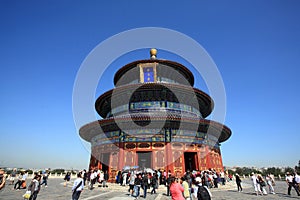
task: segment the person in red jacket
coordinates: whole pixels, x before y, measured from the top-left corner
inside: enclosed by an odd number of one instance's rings
[[[170,191],[172,199],[173,200],[185,200],[185,198],[184,198],[182,193],[184,192],[184,188],[179,183],[175,181],[175,177],[171,177],[170,182],[171,182],[170,185]]]

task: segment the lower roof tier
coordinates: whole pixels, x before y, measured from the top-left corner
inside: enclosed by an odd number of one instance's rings
[[[226,141],[231,135],[231,130],[226,126],[214,121],[204,119],[200,119],[180,117],[174,116],[175,115],[159,116],[133,115],[134,116],[124,116],[120,118],[113,118],[104,119],[92,122],[81,127],[79,131],[80,137],[89,142],[92,142],[92,139],[99,135],[104,133],[117,132],[117,134],[126,133],[131,131],[136,132],[128,135],[135,135],[135,137],[144,137],[145,131],[143,134],[140,130],[144,130],[164,130],[176,130],[171,133],[170,137],[176,136],[176,138],[184,137],[194,132],[195,137],[196,135],[203,133],[205,138],[217,138],[219,143]],[[139,135],[136,135],[139,131],[142,133]],[[174,134],[175,132],[181,134]],[[158,135],[155,132],[154,135]]]

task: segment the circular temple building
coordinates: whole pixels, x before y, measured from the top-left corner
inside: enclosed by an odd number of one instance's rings
[[[188,170],[203,170],[212,168],[219,172],[223,170],[220,144],[228,139],[231,135],[231,130],[227,127],[220,123],[205,119],[213,110],[214,102],[206,93],[194,87],[194,77],[190,70],[181,64],[173,61],[156,59],[156,49],[150,49],[151,59],[135,61],[124,66],[115,73],[114,80],[115,88],[104,93],[95,101],[95,109],[102,119],[85,125],[79,131],[82,138],[91,143],[91,149],[90,168],[96,168],[108,171],[110,179],[114,178],[117,172],[127,166],[137,166],[141,169],[146,168],[165,170],[179,176]]]

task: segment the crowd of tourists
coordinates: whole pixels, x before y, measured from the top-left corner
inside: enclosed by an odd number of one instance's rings
[[[219,182],[225,185],[225,173],[217,173],[213,170],[209,171],[188,171],[181,177],[176,176],[169,171],[169,172],[159,170],[150,172],[144,171],[127,171],[119,172],[116,177],[116,182],[121,185],[128,186],[129,195],[137,199],[141,196],[146,199],[147,193],[154,194],[160,185],[166,186],[166,195],[171,196],[173,200],[180,200],[184,199],[188,200],[193,199],[200,199],[202,200],[211,199],[211,193],[209,189],[213,187],[218,187]],[[143,191],[141,195],[141,190]]]
[[[228,175],[223,172],[216,172],[215,170],[195,171],[187,171],[181,177],[176,174],[172,174],[171,171],[151,170],[151,169],[140,171],[136,169],[131,169],[129,170],[119,171],[114,178],[110,177],[110,181],[121,186],[124,186],[130,196],[136,199],[141,197],[145,198],[149,195],[156,194],[158,187],[162,186],[167,189],[165,195],[171,196],[172,200],[203,200],[212,198],[211,188],[217,188],[221,185],[225,185],[228,181],[233,180],[237,183],[237,192],[242,192],[242,177],[241,179],[238,173],[233,176]],[[15,168],[9,175],[5,175],[4,171],[0,168],[0,190],[4,188],[5,184],[12,185],[12,190],[17,190],[24,189],[26,192],[23,197],[30,200],[35,200],[42,186],[48,187],[48,181],[49,171],[35,172],[28,185],[26,185],[28,174],[26,171],[20,171],[18,174]],[[96,187],[108,188],[108,184],[109,176],[107,172],[97,169],[87,171],[85,170],[80,171],[77,175],[77,177],[70,186],[72,189],[72,200],[78,200],[83,189],[93,190]],[[276,183],[273,175],[269,174],[264,177],[259,174],[252,173],[250,178],[256,195],[276,194],[274,188]],[[287,194],[290,195],[293,188],[300,197],[300,177],[296,172],[292,173],[287,172],[285,180],[287,184],[288,190]],[[70,185],[71,175],[69,171],[64,178],[64,187]]]
[[[29,185],[27,187],[26,181],[28,176],[28,172],[26,171],[20,171],[18,174],[16,169],[12,169],[14,170],[8,175],[4,176],[4,172],[1,168],[0,171],[0,190],[3,189],[6,184],[11,185],[12,185],[12,190],[18,190],[23,189],[27,192],[22,196],[26,199],[32,200],[36,200],[39,192],[42,185],[46,185],[44,186],[47,187],[47,182],[49,174],[49,172],[43,171],[42,173],[36,172],[34,173],[33,177],[30,181]]]
[[[252,172],[251,177],[252,182],[254,189],[254,190],[257,196],[260,195],[267,195],[268,193],[270,194],[275,194],[274,187],[272,186],[275,186],[275,180],[273,175],[272,174],[268,174],[264,179],[262,175],[253,173]],[[286,182],[288,187],[288,191],[287,194],[290,195],[291,195],[291,189],[294,188],[298,196],[300,196],[300,177],[296,172],[292,173],[288,172],[287,171],[285,180]],[[268,192],[267,191],[266,187],[267,189],[268,187]]]

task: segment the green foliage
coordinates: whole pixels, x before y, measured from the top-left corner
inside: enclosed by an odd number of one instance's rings
[[[261,173],[261,172],[255,169],[247,167],[242,167],[244,168],[237,167],[235,173],[238,173],[240,175],[251,175],[252,172],[257,173]]]
[[[275,176],[281,175],[281,176],[285,174],[280,170],[282,169],[279,168],[272,167],[270,168],[264,169],[262,173],[262,175],[266,176],[268,174],[273,174]]]
[[[228,171],[228,175],[229,174],[233,175],[235,172],[233,170],[229,169]]]
[[[51,174],[56,174],[54,173],[61,174],[62,174],[66,171],[63,169],[53,169],[51,172]]]
[[[286,167],[284,170],[284,174],[288,173],[286,172],[293,173],[294,171],[294,169],[290,167]]]

